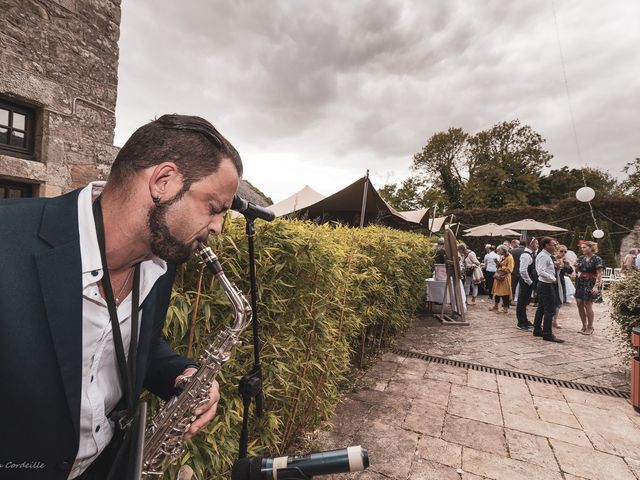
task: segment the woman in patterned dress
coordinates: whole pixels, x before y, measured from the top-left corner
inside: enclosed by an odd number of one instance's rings
[[[590,335],[594,332],[593,325],[594,318],[593,305],[593,301],[599,292],[604,265],[602,258],[597,255],[598,250],[598,246],[596,242],[586,241],[581,246],[583,255],[578,260],[576,267],[578,273],[575,296],[579,314],[582,322],[582,330],[579,332],[586,335]]]

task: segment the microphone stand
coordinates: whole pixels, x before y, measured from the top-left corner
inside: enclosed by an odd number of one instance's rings
[[[264,410],[264,399],[262,387],[262,375],[259,351],[258,318],[257,301],[257,291],[255,258],[254,241],[255,231],[254,224],[255,218],[247,212],[243,212],[246,222],[246,235],[248,240],[249,262],[251,297],[253,342],[254,352],[254,364],[249,373],[243,376],[239,383],[239,390],[242,396],[243,402],[243,421],[239,445],[239,458],[243,458],[247,456],[249,410],[252,400],[255,399],[256,405],[256,415],[262,418]]]

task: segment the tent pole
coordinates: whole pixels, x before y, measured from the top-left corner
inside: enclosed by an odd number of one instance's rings
[[[453,224],[454,218],[455,220],[455,215],[453,214],[451,214],[450,219],[450,225]],[[458,235],[459,225],[460,227],[459,222],[456,226],[456,230],[455,234],[456,236]]]
[[[433,232],[432,230],[434,226],[437,207],[437,203],[435,204],[434,205],[433,210],[432,221],[430,222],[428,232],[429,236],[431,236]]]
[[[362,205],[360,223],[360,224],[361,229],[364,225],[365,215],[366,209],[367,195],[369,179],[369,171],[368,168],[366,174],[365,178]]]

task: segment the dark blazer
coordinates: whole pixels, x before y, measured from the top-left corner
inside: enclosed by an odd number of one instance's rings
[[[25,199],[0,201],[0,415],[0,478],[41,479],[67,479],[78,451],[82,363],[82,288],[77,206],[78,190],[59,197],[48,199]],[[169,266],[168,272],[158,280],[142,305],[141,327],[137,353],[136,394],[140,394],[143,387],[166,399],[176,393],[173,387],[175,379],[192,361],[177,355],[160,336],[168,305],[175,272],[175,266]],[[26,462],[20,469],[14,466]]]

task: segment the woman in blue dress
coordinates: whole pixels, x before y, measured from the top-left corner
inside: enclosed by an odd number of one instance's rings
[[[582,322],[582,330],[579,332],[586,335],[590,335],[594,332],[593,325],[594,318],[593,305],[593,301],[600,291],[601,279],[604,268],[604,263],[601,257],[597,256],[598,246],[596,242],[586,241],[580,246],[583,254],[578,260],[576,267],[578,273],[575,296],[579,314]]]

